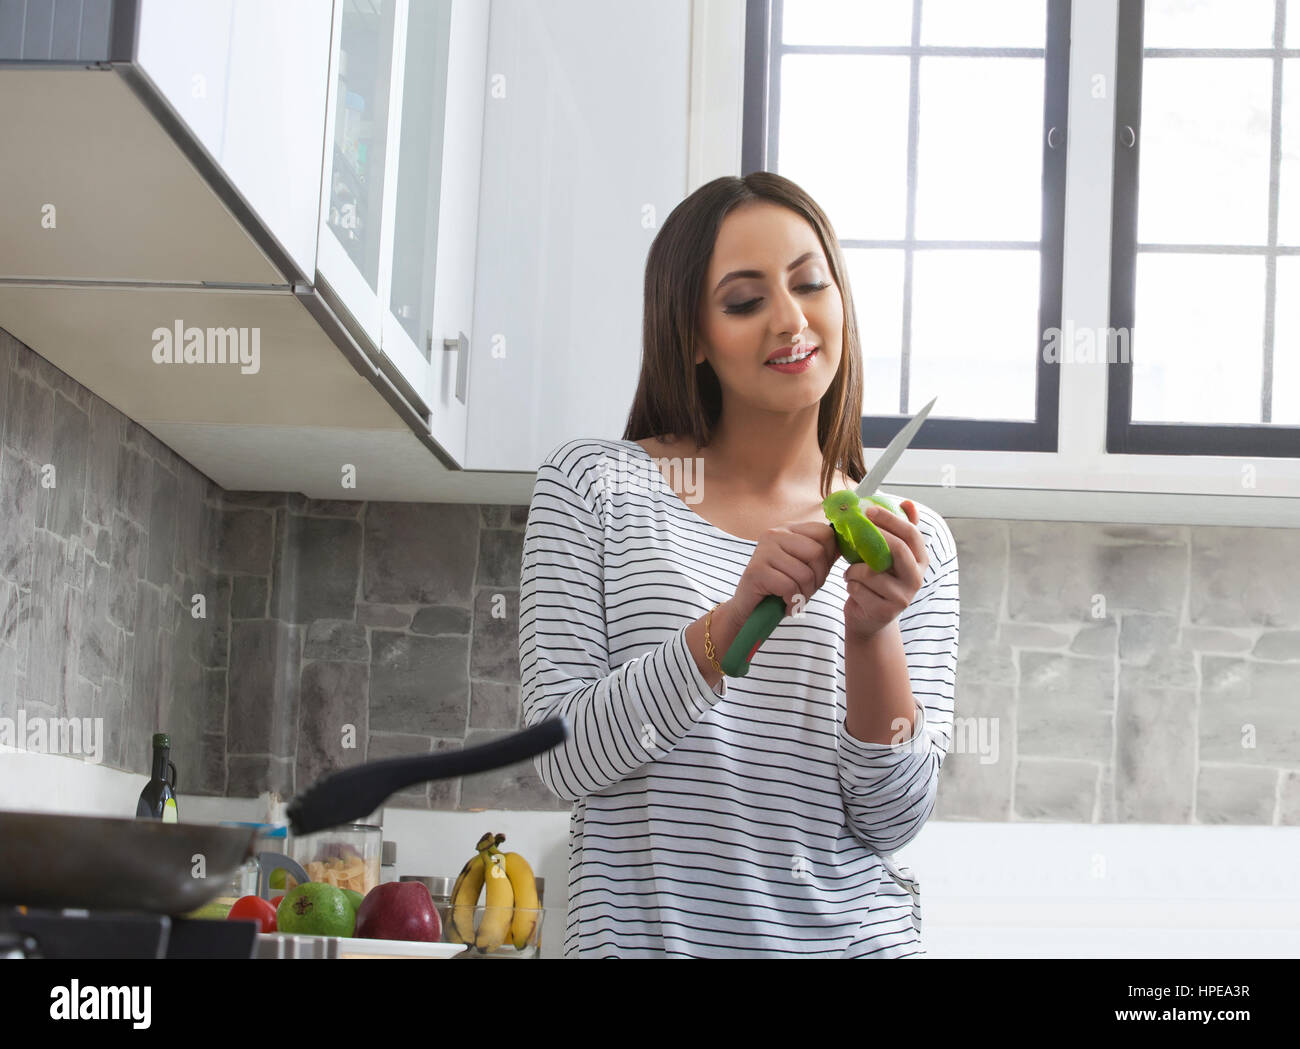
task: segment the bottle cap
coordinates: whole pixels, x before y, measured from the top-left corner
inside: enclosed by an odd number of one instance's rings
[[[152,743],[154,747],[170,747],[170,741],[168,735],[164,733],[155,733],[152,738]]]

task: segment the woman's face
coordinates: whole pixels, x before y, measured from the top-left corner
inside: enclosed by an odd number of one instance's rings
[[[843,301],[814,228],[799,214],[781,205],[762,200],[739,206],[727,215],[719,229],[709,267],[701,304],[700,337],[695,363],[708,359],[727,397],[768,411],[791,412],[818,404],[837,372],[842,351]],[[776,350],[789,357],[791,344],[817,347],[809,366],[799,374],[784,373],[764,363]]]

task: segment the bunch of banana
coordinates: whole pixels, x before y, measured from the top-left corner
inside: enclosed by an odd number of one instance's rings
[[[505,834],[488,832],[481,837],[476,846],[476,854],[465,863],[452,889],[452,921],[447,933],[450,940],[467,945],[473,943],[484,952],[500,946],[509,938],[517,949],[523,949],[531,941],[536,923],[539,904],[533,872],[526,860],[518,852],[501,853],[498,847],[505,839]],[[474,926],[474,911],[486,886],[486,899],[484,915],[476,933]]]

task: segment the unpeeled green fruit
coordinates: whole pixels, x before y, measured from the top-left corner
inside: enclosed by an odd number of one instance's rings
[[[892,554],[883,533],[864,514],[864,508],[857,493],[850,488],[831,493],[823,502],[823,509],[834,530],[841,553],[849,563],[865,562],[874,572],[887,572],[892,566]],[[869,502],[881,506],[905,520],[909,519],[900,506],[887,497],[878,493],[869,497]]]
[[[306,882],[293,888],[283,897],[276,911],[276,925],[279,932],[342,937],[352,937],[355,928],[356,910],[343,890],[324,882]]]

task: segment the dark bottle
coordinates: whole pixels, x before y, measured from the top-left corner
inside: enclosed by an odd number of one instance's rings
[[[176,766],[169,760],[170,740],[166,734],[158,733],[152,737],[153,751],[151,778],[142,791],[137,806],[136,817],[159,819],[165,822],[176,823],[178,815],[175,788],[177,779]],[[170,780],[167,774],[170,769]]]

